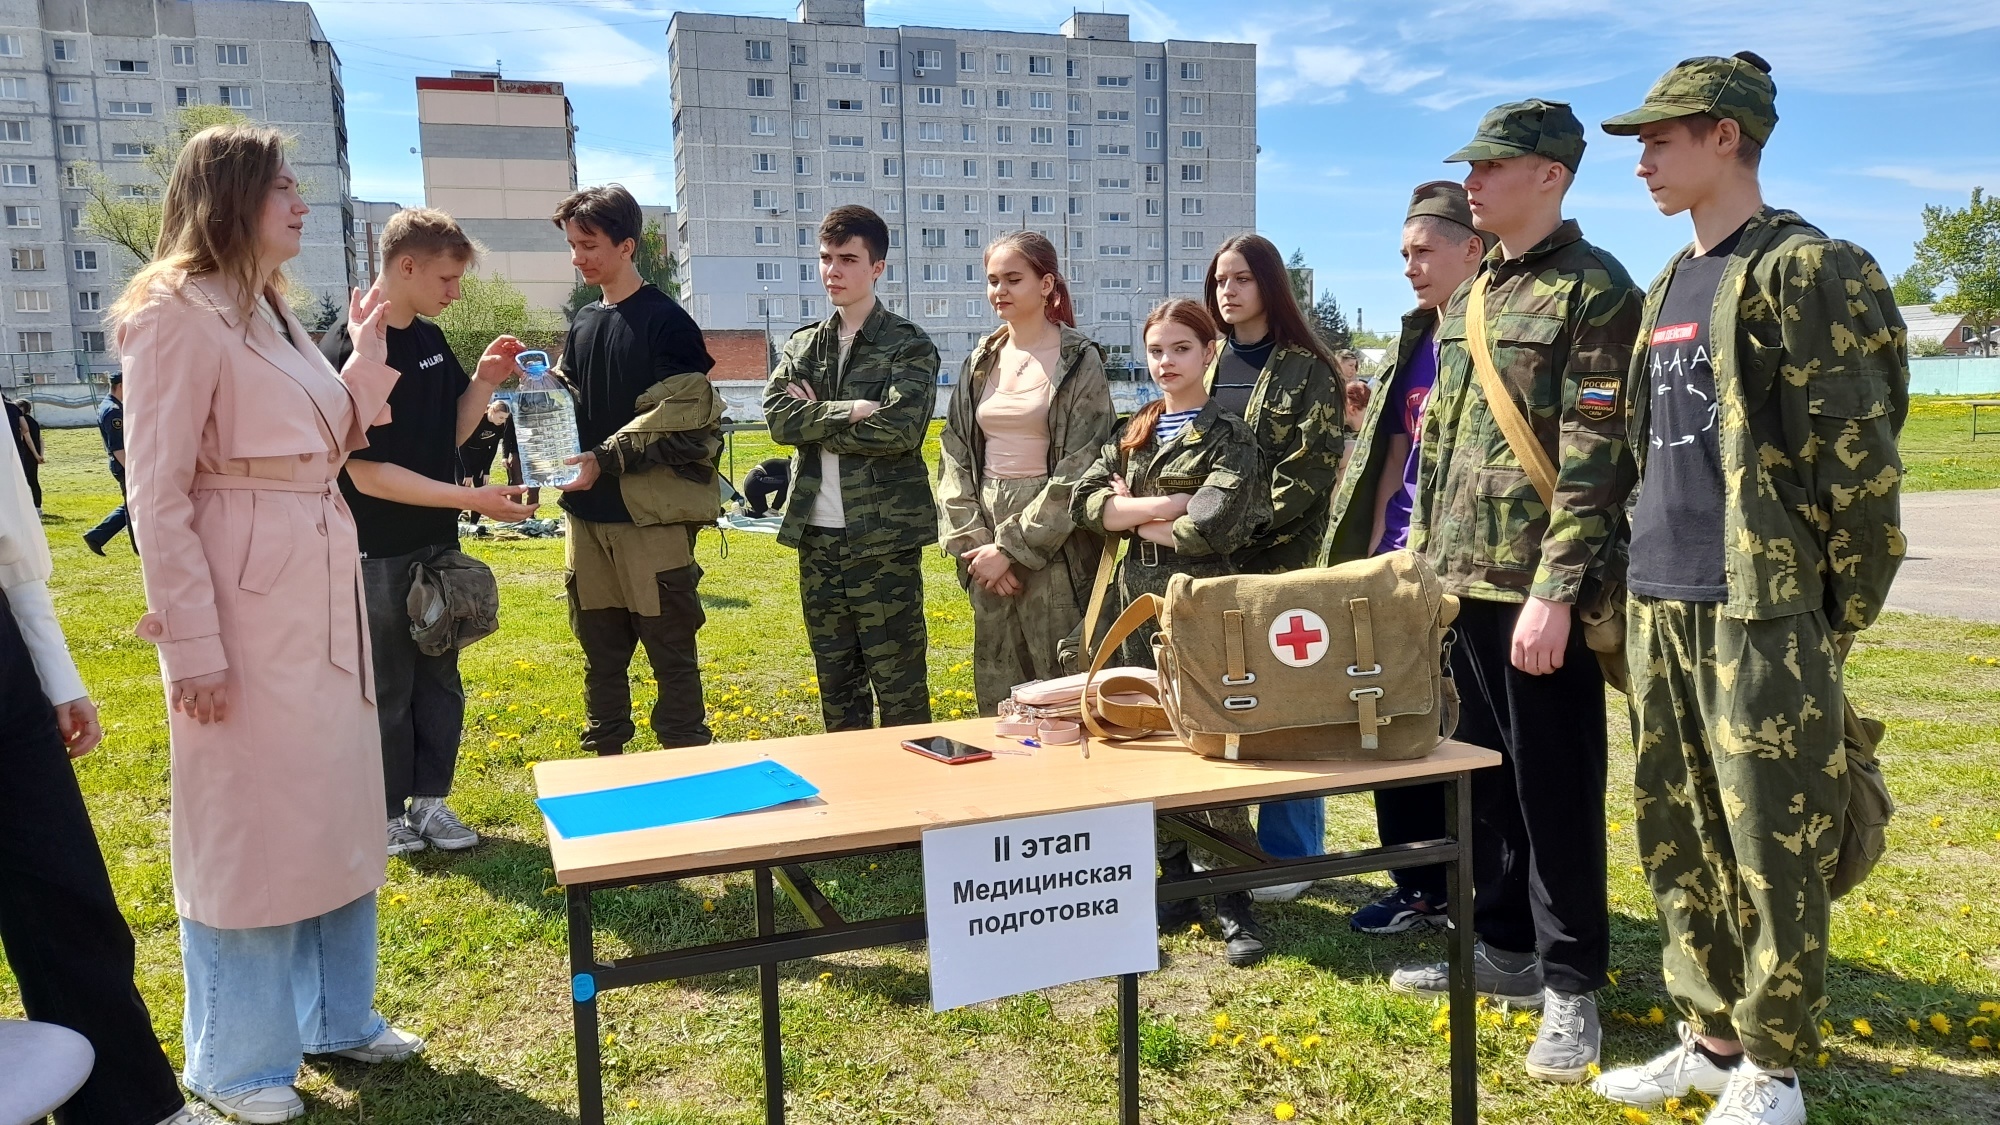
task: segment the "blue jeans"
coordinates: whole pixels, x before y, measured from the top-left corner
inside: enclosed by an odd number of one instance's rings
[[[1324,854],[1325,822],[1325,798],[1313,797],[1276,802],[1268,802],[1259,806],[1258,825],[1258,844],[1265,852],[1278,859],[1296,859]]]
[[[287,925],[242,929],[216,929],[183,917],[180,921],[186,997],[183,1030],[186,1065],[183,1080],[197,1094],[228,1097],[264,1088],[293,1085],[304,1054],[323,1054],[360,1047],[374,1040],[388,1025],[373,1006],[377,962],[376,895],[373,891],[329,913]]]

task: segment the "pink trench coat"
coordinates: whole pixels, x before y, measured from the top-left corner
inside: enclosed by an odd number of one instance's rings
[[[384,784],[355,525],[335,482],[349,452],[365,445],[365,427],[379,418],[399,372],[356,356],[336,375],[289,310],[284,314],[295,346],[254,313],[248,330],[212,282],[191,279],[178,294],[164,291],[121,327],[131,504],[140,542],[147,608],[135,631],[157,646],[166,683],[226,670],[227,719],[204,726],[170,707],[172,868],[178,913],[213,928],[247,928],[287,924],[326,913],[378,888],[385,881]]]

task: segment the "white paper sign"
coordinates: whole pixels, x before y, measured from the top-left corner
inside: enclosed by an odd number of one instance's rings
[[[922,836],[932,1000],[936,1011],[1081,980],[1159,969],[1155,911],[1155,834],[1153,805],[1145,803],[928,830]]]

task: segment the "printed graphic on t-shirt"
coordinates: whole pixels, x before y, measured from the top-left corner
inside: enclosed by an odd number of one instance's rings
[[[1650,376],[1656,398],[1664,396],[1690,396],[1698,402],[1681,402],[1678,409],[1666,409],[1665,401],[1654,411],[1650,440],[1653,449],[1694,444],[1702,434],[1712,432],[1716,426],[1720,409],[1714,399],[1711,361],[1698,322],[1658,326],[1650,338]]]
[[[1410,434],[1414,445],[1418,440],[1421,432],[1423,415],[1431,389],[1427,386],[1412,387],[1406,393],[1403,405],[1403,433]]]

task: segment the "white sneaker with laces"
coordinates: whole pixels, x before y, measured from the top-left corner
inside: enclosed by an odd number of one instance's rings
[[[304,1103],[292,1086],[283,1086],[262,1088],[231,1096],[219,1096],[201,1095],[203,1100],[229,1117],[249,1125],[274,1125],[303,1116],[306,1111]]]
[[[1260,903],[1281,903],[1295,901],[1313,886],[1313,881],[1304,881],[1257,888],[1249,892],[1253,901]]]
[[[478,844],[481,837],[471,829],[439,798],[413,798],[406,818],[411,829],[425,842],[442,850],[452,851],[468,849]]]
[[[206,1107],[189,1104],[183,1106],[155,1125],[223,1125],[223,1119],[218,1118],[208,1111]]]
[[[1592,1083],[1592,1088],[1598,1095],[1615,1102],[1644,1109],[1656,1107],[1670,1098],[1685,1097],[1695,1090],[1719,1097],[1730,1082],[1734,1071],[1722,1068],[1698,1048],[1695,1033],[1686,1022],[1677,1023],[1678,1045],[1645,1063],[1606,1071]]]
[[[1729,1083],[1704,1121],[1704,1125],[1805,1125],[1807,1118],[1802,1093],[1796,1075],[1789,1084],[1773,1072],[1763,1070],[1747,1060],[1731,1074]]]
[[[419,1036],[393,1027],[388,1027],[371,1042],[360,1047],[333,1052],[335,1056],[372,1064],[395,1062],[411,1057],[424,1051],[427,1042]]]

